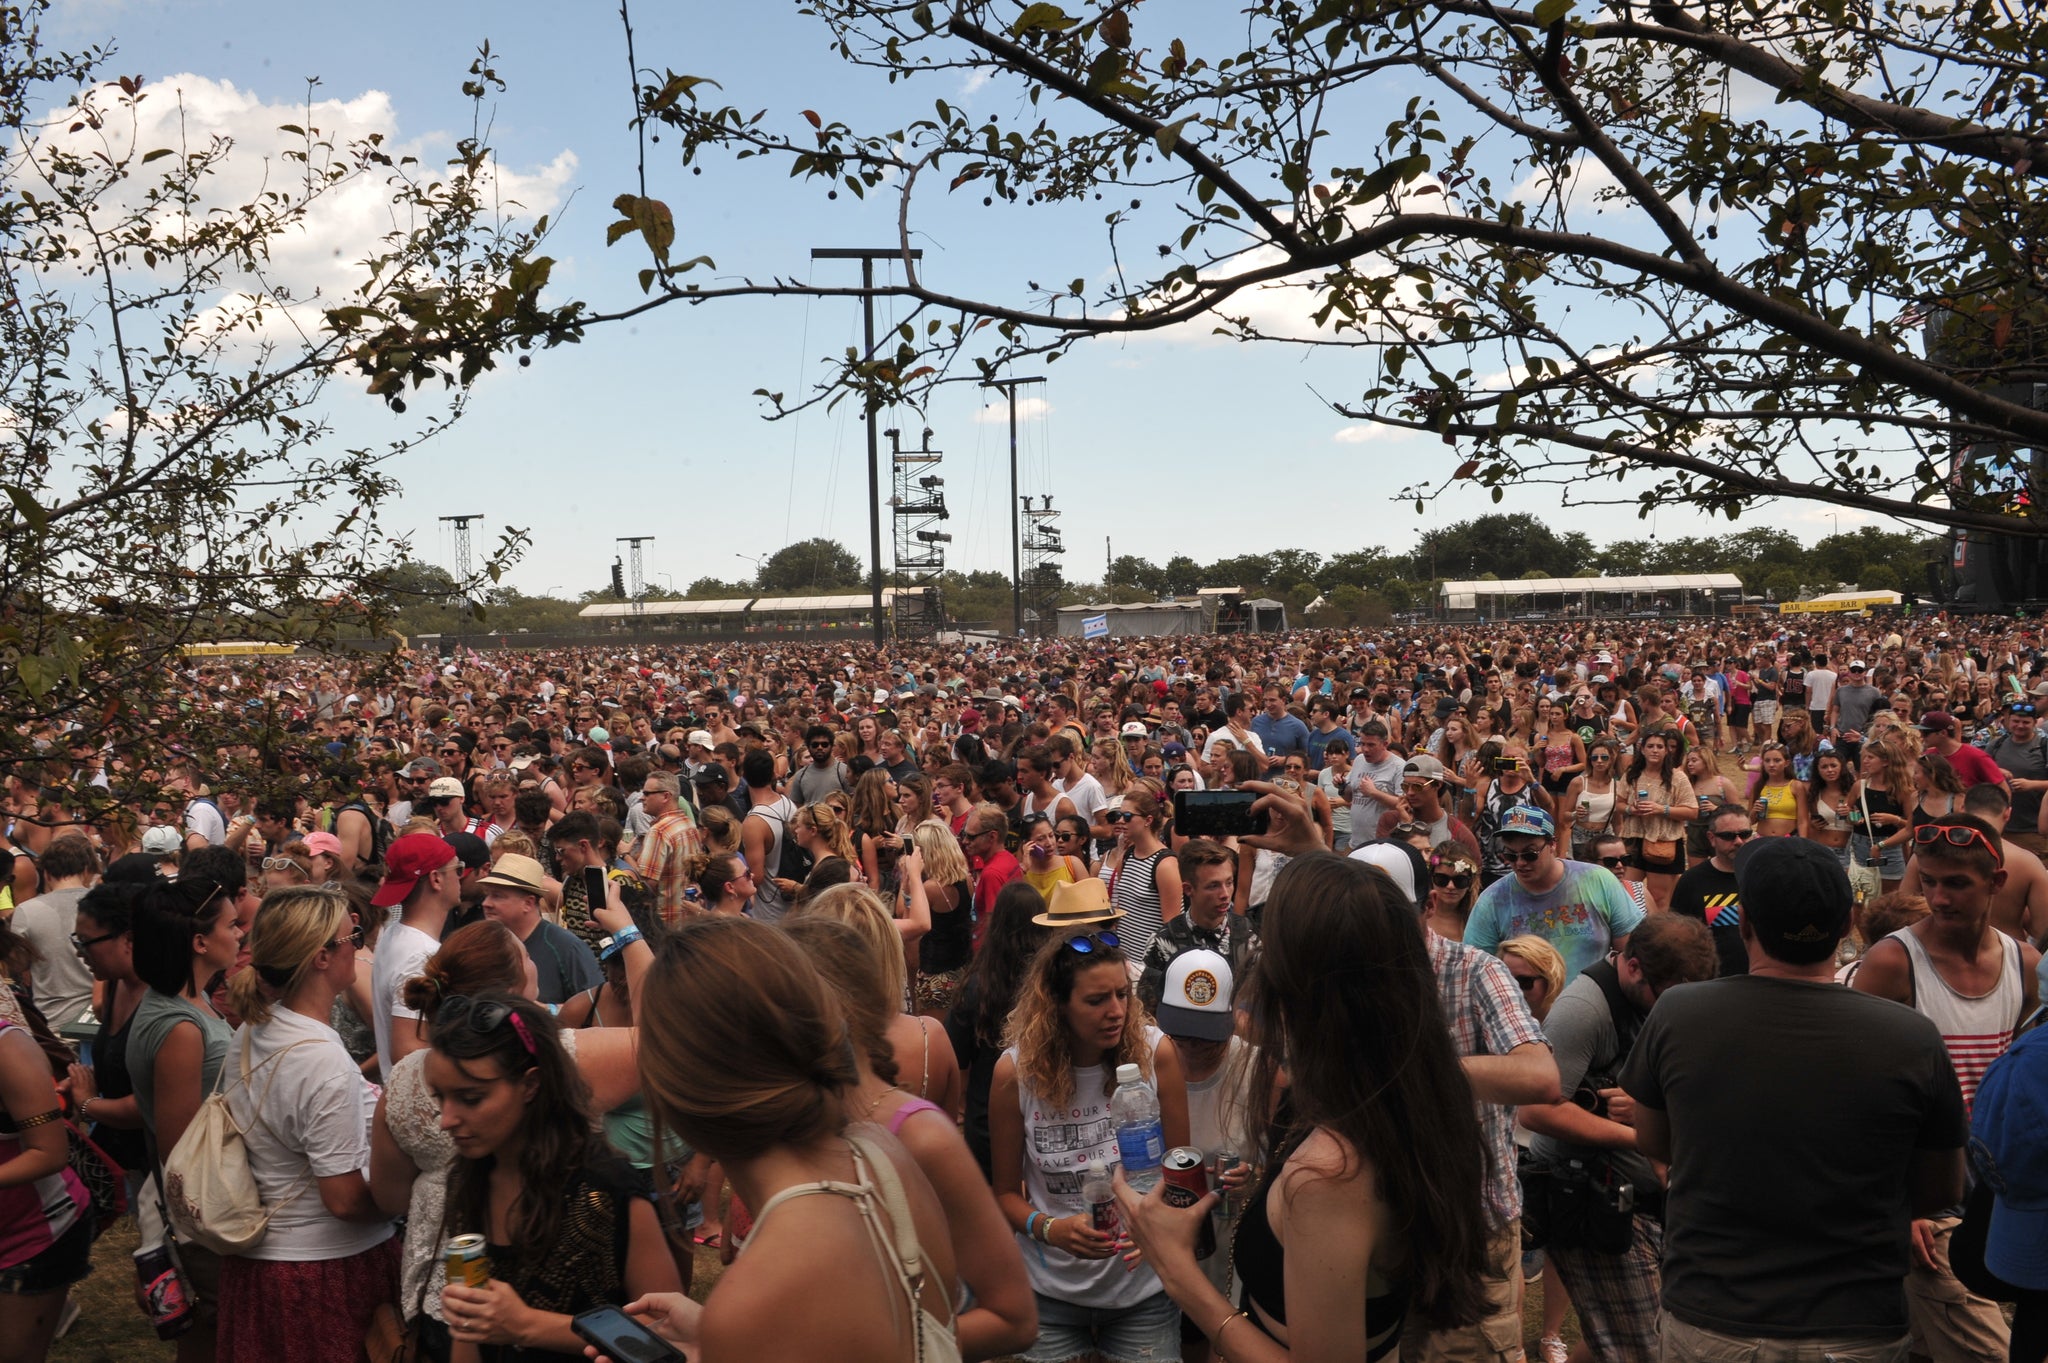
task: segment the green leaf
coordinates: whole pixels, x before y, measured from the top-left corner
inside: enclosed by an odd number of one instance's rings
[[[1011,37],[1020,37],[1035,31],[1063,32],[1074,26],[1077,21],[1069,17],[1057,5],[1040,2],[1027,5],[1009,30]]]
[[[1540,0],[1534,10],[1534,18],[1537,25],[1546,28],[1568,17],[1574,6],[1574,0]]]
[[[10,487],[5,490],[26,525],[35,533],[40,534],[44,532],[48,523],[47,512],[26,492],[17,488]]]
[[[39,700],[51,690],[63,676],[65,670],[60,660],[31,654],[24,654],[17,659],[16,669],[24,688],[32,699]]]
[[[157,159],[174,154],[171,148],[159,148],[146,153],[142,158],[142,164],[148,164]]]
[[[1170,155],[1178,141],[1182,130],[1193,116],[1192,115],[1168,124],[1162,125],[1153,136],[1161,155]]]

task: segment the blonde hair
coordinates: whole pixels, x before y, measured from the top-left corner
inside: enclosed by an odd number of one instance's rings
[[[335,939],[337,931],[351,922],[347,896],[340,891],[310,886],[276,888],[264,897],[249,934],[250,965],[236,974],[230,984],[230,1002],[245,1024],[260,1024],[271,1020],[274,1002],[289,998],[301,985],[315,957]]]
[[[1565,985],[1566,965],[1561,955],[1549,941],[1537,935],[1522,935],[1507,939],[1500,944],[1499,953],[1502,957],[1513,956],[1518,957],[1544,977],[1547,983],[1542,1012],[1546,1014]]]
[[[707,804],[699,811],[698,822],[705,853],[734,855],[739,853],[741,845],[739,822],[729,809],[719,804]]]
[[[531,836],[516,830],[503,830],[490,847],[490,858],[493,865],[500,856],[507,854],[517,854],[540,860],[538,849]]]
[[[929,819],[916,826],[912,833],[913,843],[923,859],[923,879],[939,884],[950,886],[968,880],[970,872],[964,853],[948,825],[936,819]]]
[[[858,849],[854,846],[849,831],[837,812],[831,805],[821,802],[809,805],[798,811],[795,821],[809,828],[823,840],[830,854],[856,864],[860,861]]]
[[[859,933],[867,945],[877,971],[889,996],[899,1001],[899,1010],[907,991],[907,968],[902,936],[896,928],[890,911],[881,898],[867,886],[849,883],[828,887],[795,911],[799,916],[824,918],[844,923]]]

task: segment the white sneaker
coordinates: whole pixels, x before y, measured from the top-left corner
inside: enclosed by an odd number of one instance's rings
[[[1544,1363],[1567,1363],[1570,1352],[1569,1348],[1561,1338],[1556,1336],[1546,1336],[1539,1339],[1538,1346]]]
[[[53,1339],[63,1339],[79,1317],[81,1310],[77,1297],[74,1295],[67,1298],[65,1305],[60,1314]]]

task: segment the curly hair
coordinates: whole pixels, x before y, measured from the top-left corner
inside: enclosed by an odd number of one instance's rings
[[[1090,934],[1084,930],[1057,934],[1041,946],[1025,973],[1007,1029],[1006,1043],[1017,1050],[1017,1076],[1041,1101],[1055,1108],[1068,1104],[1075,1096],[1075,1067],[1065,1013],[1078,976],[1086,969],[1107,964],[1126,968],[1127,957],[1119,948],[1097,941],[1090,952],[1073,951],[1071,943]],[[1152,1019],[1140,999],[1132,992],[1121,1037],[1115,1052],[1101,1057],[1105,1097],[1113,1090],[1115,1070],[1124,1063],[1136,1064],[1148,1082],[1153,1076],[1153,1049],[1144,1035]]]

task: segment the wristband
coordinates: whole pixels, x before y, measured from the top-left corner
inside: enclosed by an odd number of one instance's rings
[[[1036,1227],[1039,1220],[1045,1217],[1045,1213],[1038,1211],[1034,1211],[1029,1215],[1024,1232],[1028,1239],[1036,1241],[1038,1237]]]
[[[611,935],[614,950],[620,950],[634,942],[644,940],[644,935],[638,926],[634,925]]]

